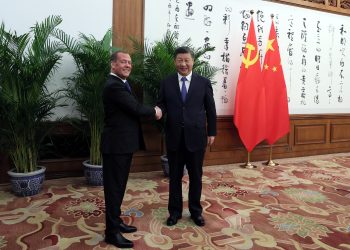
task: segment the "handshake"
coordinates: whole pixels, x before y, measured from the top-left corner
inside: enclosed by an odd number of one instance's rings
[[[156,114],[155,112],[155,116],[156,120],[160,120],[162,117],[162,110],[157,106],[154,107]]]

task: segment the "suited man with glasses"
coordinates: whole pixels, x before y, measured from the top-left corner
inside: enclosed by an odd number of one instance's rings
[[[205,226],[205,220],[202,214],[202,207],[200,203],[202,184],[202,168],[206,146],[213,144],[216,133],[216,111],[212,86],[210,80],[191,71],[194,63],[194,55],[190,48],[186,47],[180,47],[175,50],[174,61],[177,71],[177,73],[171,75],[161,82],[160,95],[157,105],[161,108],[163,114],[166,115],[166,123],[165,130],[170,182],[169,185],[169,199],[168,206],[169,216],[166,222],[167,226],[172,226],[176,224],[178,220],[182,218],[183,205],[182,194],[182,181],[184,166],[186,165],[189,177],[189,185],[188,204],[192,219],[197,226]]]

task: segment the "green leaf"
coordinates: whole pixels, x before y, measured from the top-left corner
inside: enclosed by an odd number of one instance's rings
[[[76,70],[71,77],[66,78],[67,84],[65,91],[66,97],[74,101],[77,109],[88,122],[90,131],[90,164],[101,165],[102,159],[100,149],[100,143],[103,126],[103,121],[104,115],[103,110],[102,93],[105,83],[110,71],[110,56],[112,49],[112,33],[109,28],[101,40],[97,40],[93,35],[80,34],[79,39],[76,39],[66,34],[61,30],[59,30],[54,34],[65,46],[62,51],[71,54],[76,65]]]
[[[59,51],[62,47],[62,43],[52,37],[62,20],[61,16],[49,16],[48,18],[30,28],[29,32],[19,35],[14,31],[6,30],[4,22],[0,27],[0,56],[1,60],[0,69],[0,134],[4,141],[4,147],[8,152],[18,172],[29,172],[35,170],[38,156],[38,151],[39,145],[47,131],[47,127],[42,124],[52,116],[52,110],[58,106],[57,102],[60,97],[57,92],[49,93],[47,85],[50,79],[57,69],[60,63],[62,55]]]

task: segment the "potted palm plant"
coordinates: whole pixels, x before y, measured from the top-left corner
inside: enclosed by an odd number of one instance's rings
[[[83,34],[77,39],[70,37],[61,30],[56,33],[56,37],[60,39],[65,46],[64,51],[69,53],[73,58],[76,66],[76,70],[72,77],[67,78],[67,83],[66,96],[74,101],[78,111],[82,114],[82,118],[87,120],[89,125],[90,143],[90,159],[83,163],[85,176],[89,185],[99,186],[103,184],[102,165],[102,158],[100,150],[101,133],[103,128],[103,120],[104,116],[103,111],[102,93],[110,68],[110,56],[112,49],[111,45],[112,39],[112,33],[109,29],[101,40],[97,40],[93,35],[88,36]]]
[[[47,121],[53,113],[53,109],[58,106],[57,103],[59,97],[57,92],[49,92],[47,88],[50,79],[57,68],[61,60],[60,43],[51,39],[53,32],[62,21],[61,17],[57,16],[50,16],[40,23],[36,23],[28,32],[18,36],[16,32],[6,30],[3,22],[0,27],[0,56],[1,60],[0,69],[0,113],[1,115],[0,134],[3,139],[4,147],[12,160],[14,168],[7,172],[10,176],[14,193],[19,196],[28,196],[37,194],[41,189],[45,175],[45,168],[37,165],[39,146],[48,129]]]
[[[160,83],[164,78],[173,73],[176,72],[174,61],[174,56],[176,48],[180,46],[188,46],[194,53],[194,60],[193,71],[211,80],[212,80],[219,68],[212,66],[206,61],[201,59],[204,54],[208,52],[214,51],[215,48],[210,46],[201,48],[195,48],[191,43],[190,38],[180,45],[174,33],[167,32],[160,41],[156,41],[152,44],[146,43],[144,44],[132,39],[134,50],[132,55],[133,67],[133,73],[130,77],[131,81],[141,86],[146,94],[145,102],[151,105],[155,105],[159,97]],[[161,161],[164,174],[168,177],[168,167],[164,139],[163,137],[163,143]],[[164,123],[165,119],[161,119],[160,121],[156,121],[156,125],[164,135]]]

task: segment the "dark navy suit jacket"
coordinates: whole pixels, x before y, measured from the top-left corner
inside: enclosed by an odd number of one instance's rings
[[[104,122],[105,122],[101,140],[101,151],[105,154],[117,154],[132,153],[140,149],[144,149],[145,146],[141,129],[139,116],[155,116],[155,112],[154,108],[145,106],[139,103],[133,95],[127,88],[123,81],[119,78],[113,75],[109,75],[103,93],[103,100],[105,116]]]
[[[207,136],[216,136],[216,110],[213,95],[213,91],[210,80],[192,72],[192,76],[185,103],[182,100],[177,73],[168,77],[161,82],[159,100],[157,104],[162,110],[164,116],[166,113],[166,126],[165,130],[166,134],[166,144],[168,150],[177,150],[179,145],[182,131],[183,128],[184,132],[184,136],[187,149],[192,152],[205,148],[207,144]]]

